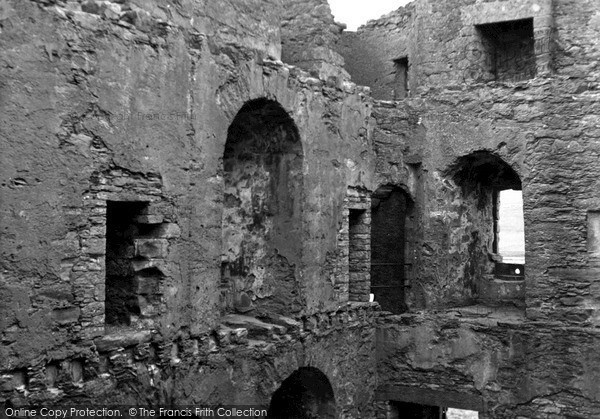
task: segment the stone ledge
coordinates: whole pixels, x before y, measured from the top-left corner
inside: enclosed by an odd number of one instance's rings
[[[110,334],[103,337],[99,338],[94,341],[98,352],[106,352],[108,351],[126,347],[133,346],[143,343],[150,342],[152,337],[152,331],[129,332],[123,331],[118,334]]]
[[[253,317],[240,315],[228,315],[221,318],[221,323],[226,326],[236,329],[242,328],[247,329],[249,338],[269,338],[272,334],[282,335],[286,333],[287,329],[282,326],[274,324],[266,323]]]

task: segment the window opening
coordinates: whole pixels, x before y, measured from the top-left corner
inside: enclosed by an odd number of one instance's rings
[[[409,94],[409,88],[408,71],[409,65],[407,56],[394,61],[395,79],[394,77],[394,99],[398,100],[406,98]]]
[[[158,313],[161,300],[160,282],[164,275],[161,267],[167,252],[168,242],[164,235],[161,223],[156,223],[154,218],[147,215],[149,202],[129,201],[107,201],[105,311],[105,325],[112,326],[152,327],[153,319]]]
[[[525,250],[524,223],[522,191],[518,190],[509,189],[500,191],[495,194],[494,241],[494,252],[500,257],[500,262],[496,264],[496,276],[502,279],[508,280],[513,279],[520,279],[524,278]]]
[[[479,25],[477,27],[482,39],[487,64],[490,72],[496,81],[517,81],[530,79],[536,76],[535,43],[533,25],[533,18],[524,19]]]

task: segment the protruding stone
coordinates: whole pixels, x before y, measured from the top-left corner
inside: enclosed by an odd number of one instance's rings
[[[164,239],[135,239],[135,255],[151,259],[154,258],[165,258],[167,255],[168,241]]]
[[[255,318],[247,316],[237,315],[229,315],[222,318],[222,323],[228,326],[236,328],[243,328],[247,329],[249,338],[269,338],[273,333],[278,334],[286,334],[286,328],[282,326],[263,322]]]
[[[141,331],[139,332],[131,332],[120,334],[107,335],[95,340],[94,342],[98,351],[101,352],[105,352],[111,350],[133,346],[142,343],[151,341],[151,331]]]
[[[66,308],[57,308],[52,311],[52,316],[55,322],[59,324],[65,324],[74,323],[78,321],[81,313],[79,307],[68,307]]]
[[[145,224],[152,225],[159,224],[163,223],[164,217],[161,215],[156,215],[145,214],[137,216],[135,221],[140,224]]]
[[[181,236],[181,231],[178,225],[174,223],[163,223],[158,229],[155,233],[157,237],[169,239],[170,238],[177,238]]]

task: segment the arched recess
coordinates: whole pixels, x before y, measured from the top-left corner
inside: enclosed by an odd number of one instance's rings
[[[333,419],[337,417],[335,399],[333,389],[326,375],[318,369],[313,367],[301,367],[289,376],[275,392],[272,396],[268,412],[267,418],[272,419],[313,419],[317,418],[324,419]]]
[[[463,218],[470,226],[468,237],[468,261],[464,270],[466,284],[472,288],[476,297],[481,300],[500,301],[509,301],[519,304],[524,298],[524,219],[522,199],[522,183],[519,175],[511,166],[498,156],[488,151],[477,151],[468,155],[460,157],[450,168],[448,173],[461,188],[462,194]]]
[[[407,311],[405,291],[410,284],[410,278],[414,267],[412,266],[414,249],[413,212],[414,205],[412,200],[406,192],[397,186],[381,186],[372,194],[371,211],[371,292],[384,310],[397,314]]]
[[[248,102],[242,107],[229,127],[223,159],[224,177],[224,207],[222,221],[222,235],[223,251],[221,287],[224,313],[236,312],[259,316],[270,313],[287,314],[301,310],[301,305],[296,273],[301,253],[301,232],[303,151],[297,127],[286,111],[275,100],[257,99]]]

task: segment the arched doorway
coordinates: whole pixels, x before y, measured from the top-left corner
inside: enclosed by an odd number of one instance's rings
[[[376,190],[372,195],[371,222],[371,292],[384,310],[397,314],[407,311],[407,307],[405,299],[405,285],[411,261],[407,256],[410,239],[407,226],[411,225],[409,217],[413,204],[409,196],[400,188],[391,186],[384,186]]]
[[[319,369],[312,367],[302,367],[290,375],[275,392],[272,397],[268,412],[267,418],[272,419],[334,419],[337,417],[335,401],[333,389],[326,375],[322,373]]]
[[[223,160],[224,186],[222,229],[223,251],[221,287],[224,313],[239,312],[258,316],[267,313],[289,314],[299,310],[301,306],[295,272],[301,253],[301,220],[303,152],[297,127],[286,111],[275,100],[257,99],[247,103],[241,108],[229,128]]]

